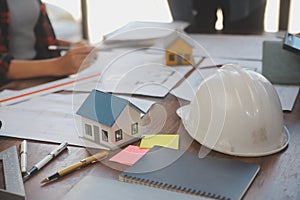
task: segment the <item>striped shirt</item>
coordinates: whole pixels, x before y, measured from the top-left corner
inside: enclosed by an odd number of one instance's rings
[[[56,45],[57,43],[54,31],[47,14],[45,5],[39,0],[40,9],[41,11],[37,22],[34,28],[34,30],[36,41],[35,45],[36,55],[35,59],[43,59],[52,58],[60,56],[59,52],[53,51],[49,51],[48,48],[49,45]],[[8,71],[10,62],[14,57],[10,54],[9,47],[9,38],[10,14],[7,2],[7,0],[0,0],[0,85],[7,81],[6,75]]]

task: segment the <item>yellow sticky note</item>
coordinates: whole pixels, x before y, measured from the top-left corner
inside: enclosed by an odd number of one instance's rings
[[[145,135],[142,139],[140,144],[140,148],[151,148],[156,145],[170,148],[174,149],[178,149],[179,145],[179,135],[171,134],[157,134],[155,135]]]

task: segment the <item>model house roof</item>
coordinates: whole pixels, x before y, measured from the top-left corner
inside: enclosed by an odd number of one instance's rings
[[[94,89],[83,103],[77,112],[77,114],[88,119],[96,121],[100,123],[111,127],[115,122],[118,118],[121,113],[126,106],[129,105],[136,109],[142,113],[144,112],[141,110],[127,100],[118,97],[111,94],[100,91]]]
[[[180,32],[176,31],[173,32],[173,33],[166,37],[165,36],[164,43],[164,47],[167,48],[173,44],[176,40],[180,39],[186,42],[189,46],[193,47],[194,45],[193,41],[192,40],[192,39]]]

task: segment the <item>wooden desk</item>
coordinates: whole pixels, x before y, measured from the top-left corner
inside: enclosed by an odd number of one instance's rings
[[[243,199],[300,199],[300,101],[300,97],[298,96],[293,111],[284,113],[285,124],[290,132],[290,140],[289,145],[285,150],[273,155],[255,158],[250,158],[234,157],[211,151],[210,155],[213,156],[239,160],[251,163],[255,163],[260,164],[261,168],[259,173],[245,195]],[[40,181],[58,170],[89,156],[89,152],[85,148],[75,147],[70,147],[64,152],[38,172],[38,173],[25,183],[25,188],[28,200],[45,200],[60,199],[78,182],[84,177],[88,175],[99,176],[117,180],[119,173],[128,166],[110,162],[106,160],[85,168],[69,175],[57,181],[41,187]],[[196,153],[199,151],[200,145],[191,138],[183,127],[180,119],[176,114],[176,109],[187,102],[178,99],[169,94],[165,99],[154,99],[157,103],[152,107],[150,111],[144,118],[144,129],[146,133],[176,133],[180,134],[180,148]],[[57,145],[42,142],[28,141],[28,166],[32,166],[39,161]],[[208,36],[210,40],[204,44],[205,49],[211,47],[210,52],[216,51],[220,53],[220,48],[224,50],[227,56],[232,57],[231,50],[228,54],[228,38],[222,36],[215,43],[215,38]],[[254,55],[247,54],[254,49],[256,57],[254,59],[259,60],[262,53],[260,48],[254,45],[261,45],[262,37],[250,37],[250,41],[243,48],[251,47],[243,52],[243,56],[248,55],[252,60]],[[14,81],[4,87],[11,89],[21,89],[48,81],[49,79],[37,79],[31,80]],[[4,137],[0,137],[0,151],[15,145],[19,145],[23,139],[17,139]],[[235,45],[230,47],[234,49],[233,53],[237,52],[240,48],[240,40],[244,41],[245,35],[233,43]],[[207,41],[206,35],[195,36],[196,40],[198,36],[199,41]],[[3,187],[3,176],[0,169],[0,187]],[[272,37],[263,36],[263,39],[269,39]],[[111,152],[111,156],[117,152]],[[0,91],[5,88],[2,87]],[[166,119],[165,121],[160,119]],[[134,144],[138,145],[138,142]]]
[[[209,154],[213,156],[239,160],[251,163],[256,163],[261,166],[261,170],[245,195],[243,199],[300,199],[300,101],[300,97],[298,96],[295,106],[292,112],[284,114],[285,123],[290,132],[290,142],[288,148],[278,153],[273,155],[255,158],[248,158],[234,157],[215,152]],[[84,177],[88,175],[99,176],[117,180],[119,172],[123,170],[128,166],[110,162],[107,160],[85,168],[69,175],[55,182],[42,186],[39,181],[60,169],[76,162],[88,156],[89,152],[85,148],[75,147],[70,147],[64,152],[43,168],[38,173],[25,183],[25,188],[28,200],[37,200],[42,199],[47,200],[60,199],[78,182]],[[154,133],[150,131],[158,130],[158,125],[161,121],[161,116],[166,116],[166,122],[162,126],[160,133],[176,133],[180,134],[180,148],[184,150],[187,146],[189,151],[197,153],[200,147],[200,144],[192,140],[181,124],[181,121],[175,112],[178,107],[187,103],[180,100],[169,94],[165,99],[155,99],[157,103],[144,118],[144,130],[148,133]],[[28,167],[36,163],[41,159],[57,145],[47,143],[32,141],[28,141]],[[4,137],[0,137],[0,151],[15,145],[19,145],[22,139],[17,139]],[[16,87],[23,88],[24,84],[9,84]],[[3,187],[3,176],[1,173],[0,178],[0,186]],[[111,156],[117,152],[111,152]],[[134,144],[138,145],[138,142]]]

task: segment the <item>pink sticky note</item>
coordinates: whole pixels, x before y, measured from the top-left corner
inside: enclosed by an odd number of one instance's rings
[[[144,148],[142,149],[137,146],[130,145],[115,155],[111,158],[108,160],[120,163],[131,166],[136,162],[145,154],[150,150]]]

